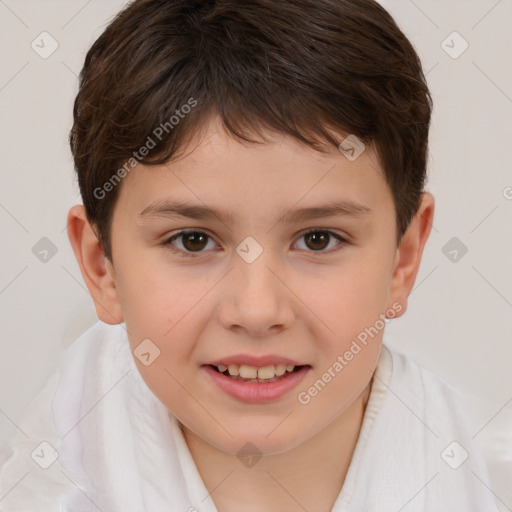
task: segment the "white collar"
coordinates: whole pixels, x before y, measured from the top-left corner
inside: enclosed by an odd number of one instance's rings
[[[3,466],[0,478],[1,512],[81,512],[98,508],[106,512],[166,512],[172,510],[216,512],[215,507],[204,486],[179,427],[169,419],[168,411],[146,385],[135,365],[123,324],[112,326],[98,322],[67,348],[58,373],[53,374],[40,394],[29,405],[19,425],[24,434],[18,433],[12,458]],[[491,491],[481,483],[489,480],[482,456],[472,442],[459,394],[441,379],[402,355],[383,348],[376,371],[360,434],[344,485],[332,512],[395,512],[410,503],[409,510],[482,510],[498,512]],[[470,453],[468,459],[459,469],[452,469],[440,455],[454,440]],[[49,454],[41,444],[43,440],[57,449],[60,458],[44,470],[35,463],[34,452]]]

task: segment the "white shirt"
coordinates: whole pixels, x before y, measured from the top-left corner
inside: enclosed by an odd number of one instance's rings
[[[348,510],[348,506],[354,489],[355,479],[365,446],[376,416],[381,406],[392,372],[392,361],[390,352],[387,348],[383,347],[373,381],[358,440],[353,454],[342,489],[331,512],[340,512]],[[179,421],[169,413],[171,421],[173,435],[176,441],[177,451],[180,465],[184,474],[187,492],[192,502],[202,502],[204,512],[219,512],[212,501],[204,498],[208,497],[209,493],[202,480],[184,438]]]
[[[1,512],[136,512],[218,512],[202,480],[176,420],[145,384],[135,365],[123,325],[112,326],[98,322],[66,349],[58,371],[53,374],[44,389],[28,406],[20,426],[26,436],[18,434],[13,449],[14,453],[2,469],[0,477],[0,508]],[[472,441],[460,394],[440,378],[404,356],[383,346],[355,450],[341,491],[331,512],[393,512],[404,511],[497,512],[494,496],[487,486],[488,476],[482,456]]]

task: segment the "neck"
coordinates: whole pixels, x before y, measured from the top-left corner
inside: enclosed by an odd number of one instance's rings
[[[372,380],[358,398],[341,414],[319,433],[293,449],[279,454],[263,456],[253,467],[244,467],[236,455],[223,452],[212,446],[182,425],[182,430],[189,449],[204,483],[219,512],[254,512],[264,510],[270,512],[286,510],[290,512],[309,510],[327,512],[331,510],[343,485],[357,441],[370,393]]]

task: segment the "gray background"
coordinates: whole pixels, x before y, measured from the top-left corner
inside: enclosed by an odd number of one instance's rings
[[[511,0],[436,0],[387,0],[380,2],[388,9],[419,52],[435,102],[431,135],[428,190],[437,198],[434,226],[405,316],[389,324],[385,337],[387,344],[417,360],[463,392],[474,421],[475,438],[483,445],[491,470],[491,487],[502,510],[512,510],[512,371],[512,303],[511,238],[512,188],[511,158],[512,132]],[[0,72],[1,139],[3,146],[1,167],[0,212],[2,247],[0,254],[0,391],[0,464],[7,456],[6,442],[14,435],[23,410],[46,381],[66,347],[97,319],[65,231],[67,210],[80,201],[67,139],[72,120],[72,103],[77,90],[77,77],[87,50],[126,1],[24,0],[0,0],[0,34],[2,45]],[[44,59],[30,46],[45,30],[58,42],[58,50]],[[47,236],[56,254],[40,252],[48,247]]]

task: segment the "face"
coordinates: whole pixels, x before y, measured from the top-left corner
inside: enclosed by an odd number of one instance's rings
[[[386,316],[399,316],[402,305],[397,304],[390,285],[397,256],[394,203],[375,154],[370,146],[353,162],[335,149],[323,155],[286,136],[276,135],[270,144],[241,144],[228,135],[213,121],[199,144],[178,159],[157,167],[137,166],[123,181],[112,222],[113,276],[132,351],[141,346],[152,355],[147,366],[135,357],[136,366],[150,389],[187,429],[224,452],[235,453],[247,442],[255,444],[264,455],[288,450],[313,437],[338,417],[363,393],[377,364]],[[321,210],[337,203],[338,209]]]

